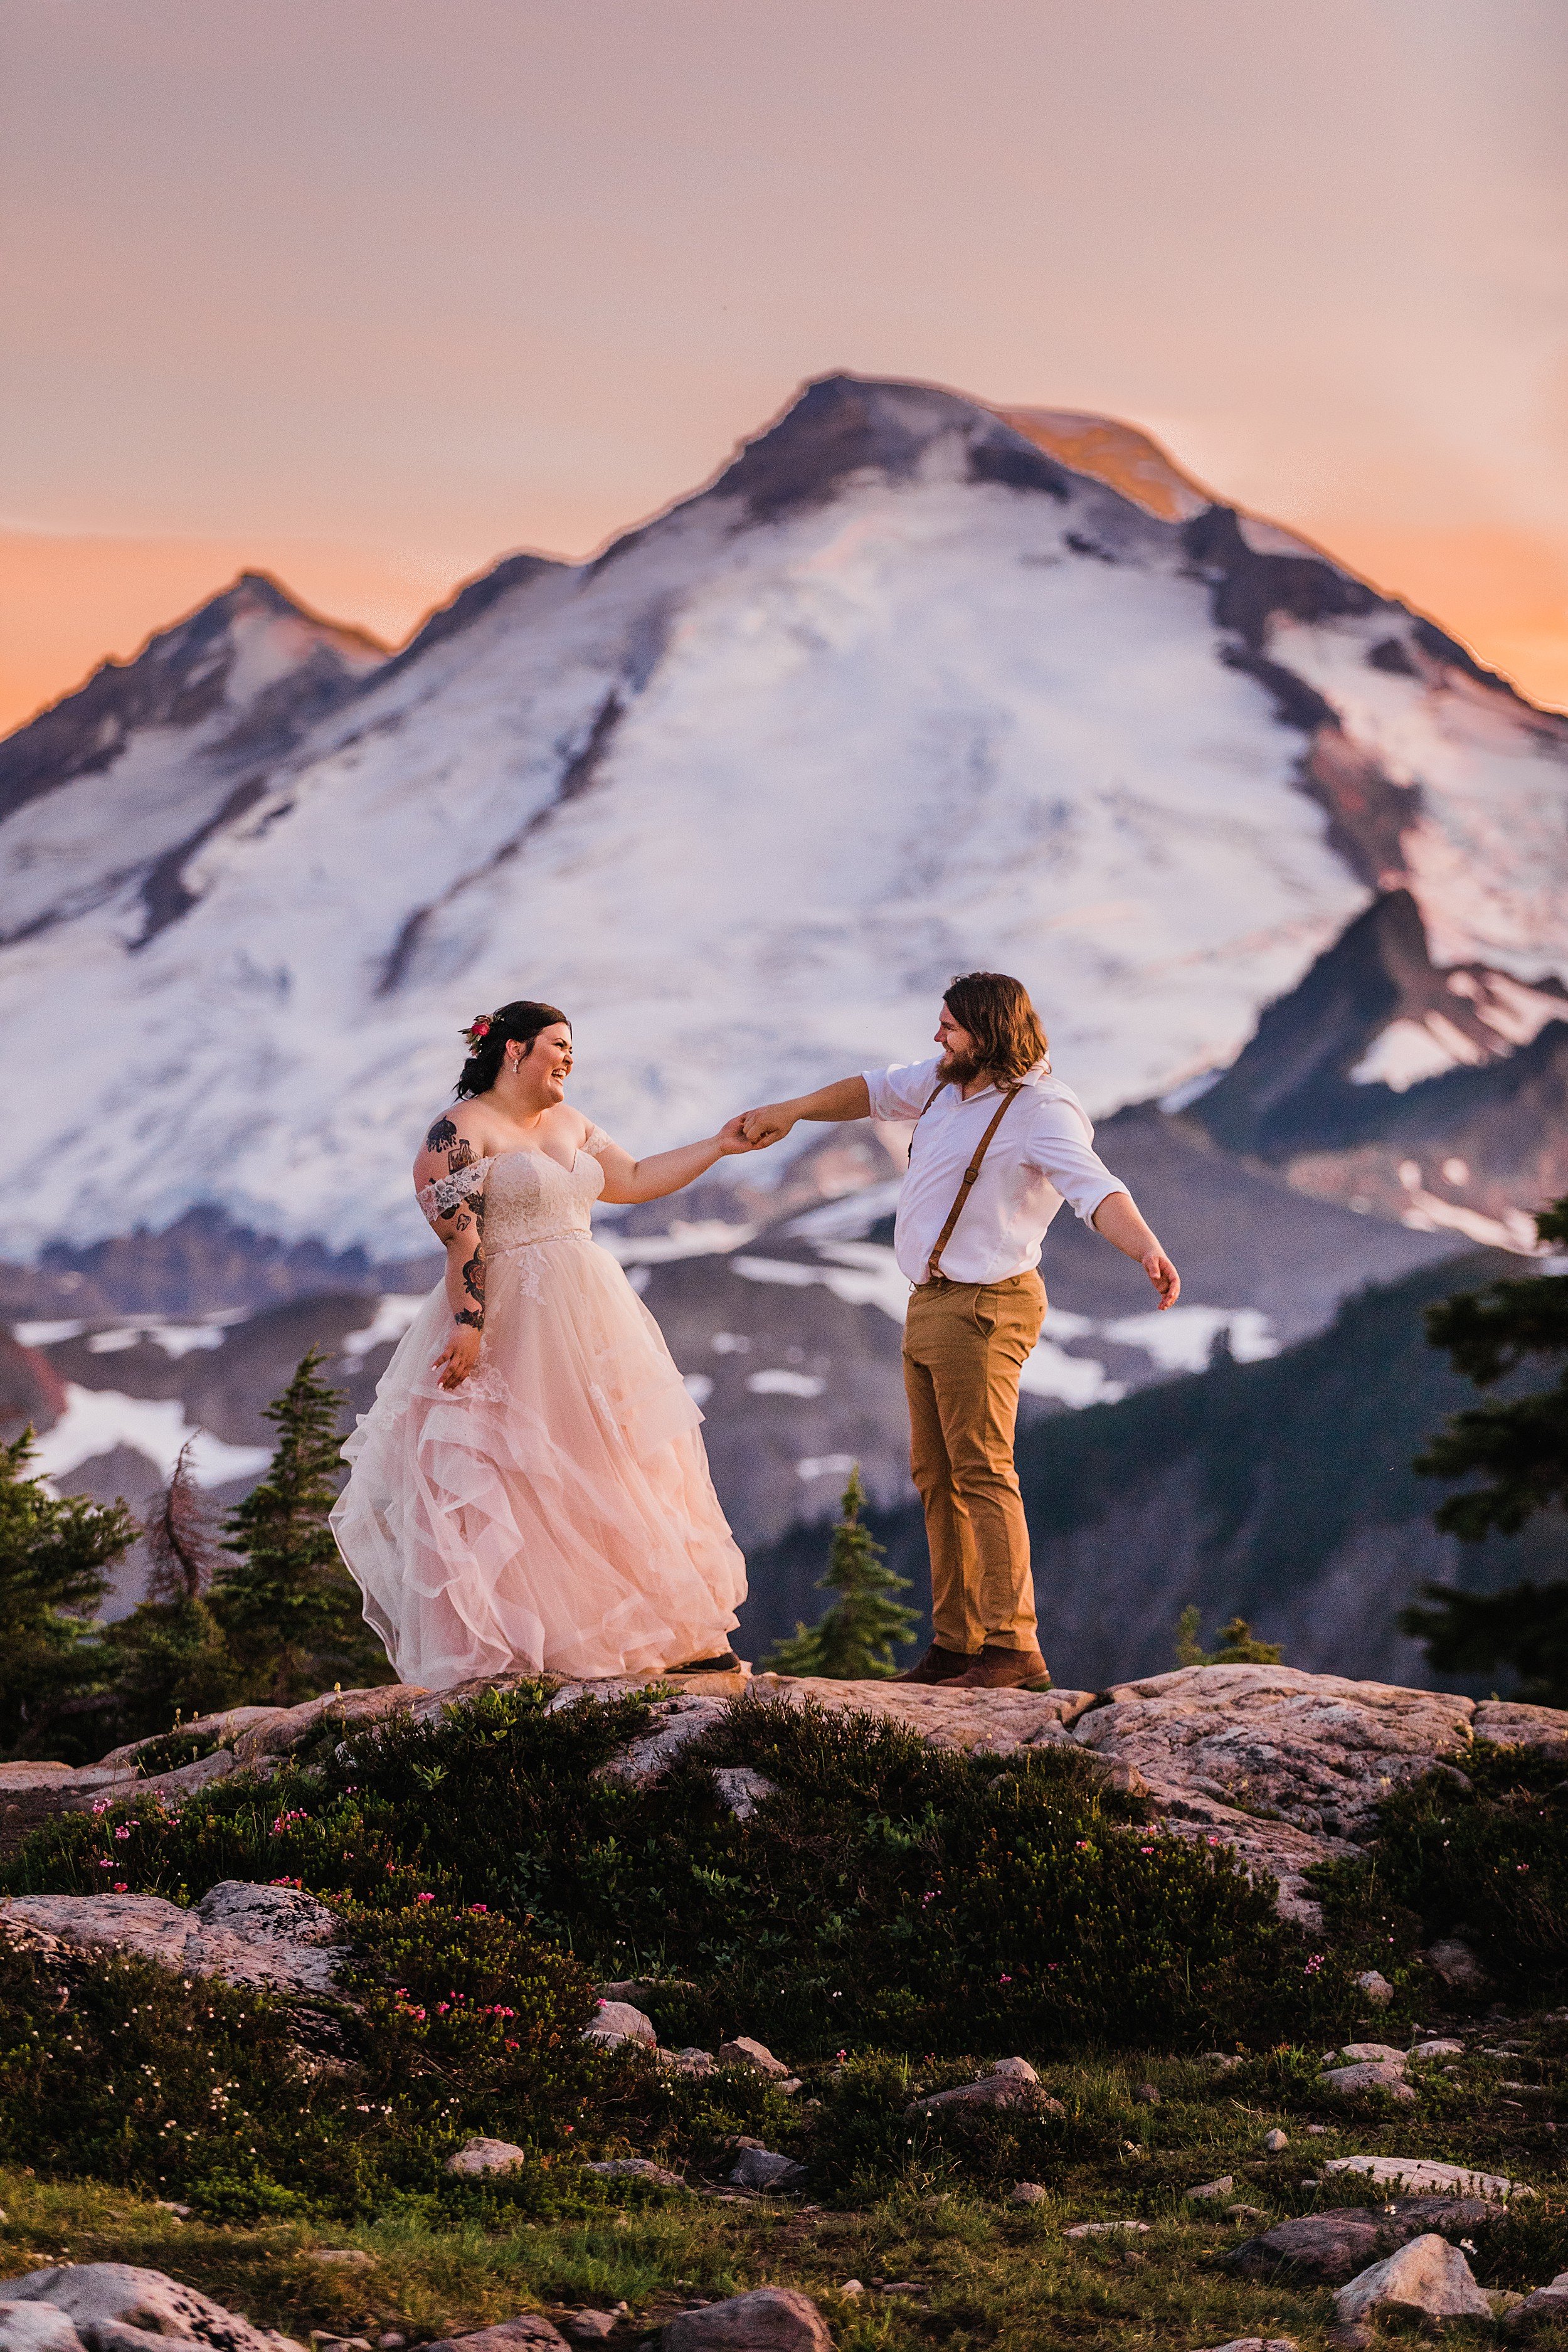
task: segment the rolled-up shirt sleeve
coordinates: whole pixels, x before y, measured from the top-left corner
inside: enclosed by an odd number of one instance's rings
[[[932,1056],[921,1062],[862,1073],[869,1093],[871,1117],[889,1123],[917,1119],[926,1108],[935,1087],[939,1056]]]
[[[1022,1155],[1026,1162],[1044,1173],[1081,1221],[1089,1222],[1100,1205],[1114,1192],[1128,1193],[1129,1188],[1110,1171],[1092,1147],[1092,1129],[1071,1105],[1058,1101],[1041,1103],[1033,1115],[1028,1141]]]

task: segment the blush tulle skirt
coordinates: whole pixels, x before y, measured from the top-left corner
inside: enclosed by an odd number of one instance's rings
[[[426,1299],[342,1450],[353,1469],[331,1518],[342,1558],[364,1593],[364,1614],[403,1681],[434,1689],[521,1668],[584,1678],[647,1673],[724,1651],[746,1589],[744,1563],[715,1496],[699,1429],[702,1418],[649,1315],[616,1261],[585,1234],[573,1233],[497,1254],[487,1263],[487,1325],[480,1363],[458,1391],[444,1391],[429,1369],[452,1328],[444,1287]]]

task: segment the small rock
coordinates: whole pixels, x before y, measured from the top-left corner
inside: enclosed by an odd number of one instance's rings
[[[1016,2205],[1026,2206],[1037,2205],[1045,2201],[1047,2195],[1045,2188],[1040,2184],[1022,2180],[1016,2183],[1010,2194],[1009,2202]]]
[[[1185,2192],[1189,2200],[1215,2200],[1231,2192],[1236,2188],[1233,2176],[1223,2176],[1212,2181],[1191,2188]]]
[[[1429,2159],[1360,2155],[1327,2160],[1325,2169],[1330,2173],[1360,2173],[1377,2182],[1393,2183],[1415,2192],[1426,2191],[1495,2200],[1534,2193],[1504,2177],[1489,2175],[1451,2163]]]
[[[1369,2352],[1377,2340],[1373,2328],[1360,2323],[1340,2323],[1326,2330],[1325,2342],[1338,2352]]]
[[[373,2352],[368,2339],[363,2336],[342,2336],[331,2335],[320,2335],[313,2332],[311,2340],[315,2352]]]
[[[745,1767],[715,1768],[712,1778],[721,1802],[736,1820],[743,1822],[752,1817],[760,1804],[777,1792],[776,1784],[759,1772]]]
[[[49,2304],[0,2299],[0,2352],[86,2352],[70,2316]]]
[[[718,2053],[718,2063],[721,2064],[744,2065],[773,2080],[782,2080],[789,2074],[789,2069],[758,2041],[747,2036],[739,2036],[721,2043]]]
[[[715,2070],[716,2062],[711,2053],[699,2047],[691,2046],[666,2054],[674,2071],[683,2077],[689,2079],[703,2079],[712,2074]]]
[[[576,2339],[584,2341],[603,2339],[612,2334],[616,2325],[616,2316],[612,2311],[583,2310],[570,2316],[565,2323],[566,2333]]]
[[[1428,1948],[1424,1956],[1427,1964],[1450,1990],[1475,1995],[1488,1989],[1491,1980],[1469,1945],[1458,1938],[1443,1938]]]
[[[445,2171],[461,2177],[477,2177],[494,2172],[504,2171],[527,2162],[525,2151],[514,2144],[481,2137],[469,2139],[446,2161]]]
[[[678,2315],[666,2324],[662,2336],[663,2352],[832,2352],[832,2339],[816,2305],[808,2297],[795,2290],[766,2287]]]
[[[424,2347],[422,2352],[456,2352],[459,2344],[463,2352],[534,2352],[534,2347],[543,2347],[543,2352],[565,2352],[565,2340],[542,2315],[529,2313],[466,2335],[457,2339],[445,2339]]]
[[[189,2219],[193,2210],[189,2205],[167,2200],[154,2200],[154,2209],[167,2211],[182,2221]],[[0,2211],[0,2223],[9,2219]]]
[[[793,2187],[805,2180],[806,2168],[786,2156],[763,2148],[743,2148],[728,2177],[731,2186],[758,2190],[778,2189]]]
[[[1436,2061],[1442,2059],[1461,2057],[1464,2053],[1464,2044],[1457,2040],[1437,2038],[1415,2043],[1408,2054],[1413,2059]]]
[[[390,2329],[382,2331],[376,2339],[377,2352],[404,2352],[407,2343],[406,2336],[401,2330]]]
[[[792,2095],[800,2091],[804,2086],[803,2079],[793,2075],[784,2078],[777,2084],[778,2091],[784,2095]]]
[[[355,2248],[315,2248],[310,2250],[306,2258],[315,2262],[342,2268],[367,2268],[373,2266],[376,2258],[366,2251]]]
[[[857,2278],[852,2278],[842,2284],[838,2290],[840,2294],[851,2298],[864,2294],[866,2291],[864,2284]]]
[[[1154,2105],[1162,2104],[1162,2095],[1157,2087],[1149,2082],[1138,2085],[1131,2095],[1135,2103]]]
[[[1037,2072],[1027,2061],[1016,2057],[997,2061],[985,2075],[971,2083],[924,2096],[910,2103],[905,2113],[910,2115],[955,2105],[994,2105],[1001,2107],[1027,2106],[1040,2113],[1066,2114],[1062,2104],[1041,2090]]]
[[[1289,2145],[1289,2136],[1282,2128],[1273,2127],[1262,2136],[1260,2145],[1268,2153],[1278,2153],[1287,2148]]]
[[[1205,2348],[1205,2352],[1298,2352],[1295,2339],[1271,2339],[1246,2338],[1233,2340],[1223,2346]]]
[[[1385,2062],[1355,2063],[1327,2071],[1318,2078],[1318,2088],[1333,2095],[1353,2097],[1379,2090],[1401,2103],[1415,2103],[1418,2093],[1405,2079],[1403,2053],[1397,2064]]]
[[[607,1981],[596,1984],[594,1989],[598,1998],[604,2001],[616,2001],[640,2006],[648,1994],[650,1987],[637,1979]]]
[[[1244,2062],[1240,2055],[1230,2054],[1215,2051],[1202,2053],[1197,2063],[1205,2064],[1224,2072],[1231,2071],[1240,2066]]]
[[[1386,2007],[1394,1999],[1394,1987],[1379,1971],[1373,1969],[1363,1972],[1355,1979],[1356,1985],[1369,2003],[1374,2007]]]
[[[1150,2232],[1152,2225],[1139,2220],[1088,2221],[1068,2226],[1061,2233],[1068,2239],[1079,2240],[1121,2232],[1145,2234]]]
[[[1307,2136],[1320,2137],[1331,2136],[1331,2127],[1310,2124],[1304,2127]]]
[[[1434,2321],[1462,2317],[1491,2318],[1490,2305],[1474,2279],[1463,2253],[1438,2234],[1420,2235],[1353,2278],[1335,2294],[1336,2316],[1344,2323],[1361,2321],[1380,2311],[1399,2311]]]
[[[1406,2053],[1392,2045],[1372,2042],[1354,2042],[1342,2045],[1337,2054],[1346,2063],[1386,2063],[1404,2067]]]
[[[1248,2204],[1237,2203],[1229,2205],[1225,2209],[1227,2218],[1236,2221],[1251,2221],[1264,2218],[1263,2210]]]
[[[678,2175],[643,2157],[594,2161],[585,2167],[586,2171],[600,2177],[638,2179],[658,2187],[675,2189],[684,2185]]]
[[[1568,2272],[1564,2272],[1516,2305],[1507,2315],[1504,2322],[1506,2332],[1514,2337],[1529,2337],[1544,2326],[1560,2324],[1568,2318]]]
[[[658,2037],[651,2021],[643,2011],[626,2001],[602,1999],[595,2017],[584,2032],[582,2039],[614,2048],[628,2041],[651,2048],[658,2048]]]

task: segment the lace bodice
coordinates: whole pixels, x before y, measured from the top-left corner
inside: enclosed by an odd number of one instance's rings
[[[604,1189],[604,1169],[591,1151],[592,1136],[568,1170],[542,1150],[519,1150],[496,1156],[489,1163],[485,1187],[485,1252],[487,1256],[566,1233],[590,1231],[592,1204]]]
[[[570,1170],[543,1151],[521,1149],[476,1160],[466,1167],[438,1178],[420,1190],[416,1199],[428,1220],[449,1215],[459,1202],[483,1196],[485,1206],[485,1249],[488,1255],[566,1233],[590,1231],[592,1204],[604,1190],[604,1170],[595,1154],[611,1139],[601,1129],[592,1126]]]

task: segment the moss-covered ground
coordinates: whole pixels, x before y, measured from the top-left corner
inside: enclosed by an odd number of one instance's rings
[[[227,1876],[306,1885],[342,1908],[355,1952],[342,2000],[293,2005],[114,1960],[0,1958],[0,2264],[116,2259],[163,2268],[288,2332],[430,2339],[524,2310],[627,2307],[612,2340],[629,2347],[687,2303],[773,2282],[816,2294],[846,2352],[876,2346],[1194,2347],[1254,2335],[1327,2346],[1332,2303],[1324,2291],[1241,2279],[1223,2258],[1268,2220],[1363,2199],[1326,2161],[1352,2152],[1436,2156],[1528,2181],[1539,2193],[1476,2239],[1476,2274],[1496,2288],[1533,2287],[1568,2265],[1568,2182],[1557,2147],[1568,2078],[1559,1907],[1568,1824],[1559,1772],[1516,1757],[1479,1757],[1466,1785],[1440,1776],[1388,1804],[1382,1843],[1328,1880],[1321,1937],[1284,1927],[1223,1853],[1168,1839],[1070,1752],[1022,1760],[937,1754],[892,1727],[747,1705],[648,1790],[600,1770],[647,1717],[643,1704],[547,1712],[548,1694],[522,1692],[427,1729],[331,1743],[264,1787],[218,1782],[174,1813],[143,1801],[39,1832],[6,1872],[7,1891],[135,1887],[189,1901]],[[597,1979],[634,1978],[667,2045],[749,2032],[795,2065],[803,2087],[787,2095],[742,2068],[679,2080],[637,2049],[607,2053],[580,2041]],[[1323,2053],[1350,2037],[1408,2044],[1416,2028],[1460,2032],[1463,2061],[1412,2069],[1415,2104],[1334,2103],[1317,2085]],[[913,2100],[1012,2053],[1029,2056],[1061,2112],[908,2113]],[[1494,1972],[1492,1991],[1462,2014],[1420,1961],[1422,1941],[1465,1928]],[[727,2185],[740,2136],[802,2159],[805,2192],[754,2198]],[[472,2132],[516,2140],[527,2163],[489,2184],[454,2180],[444,2160]],[[777,1792],[742,1823],[716,1798],[715,1763],[763,1770]],[[645,2155],[682,2177],[677,2191],[591,2174],[583,2158]],[[1370,2011],[1353,1979],[1374,1964],[1394,1981],[1392,2006]],[[1068,2240],[1078,2221],[1145,2221],[1146,2231]],[[1200,2205],[1187,2189],[1228,2173],[1234,2190]],[[1018,2180],[1038,2183],[1043,2202],[1014,2205]]]

